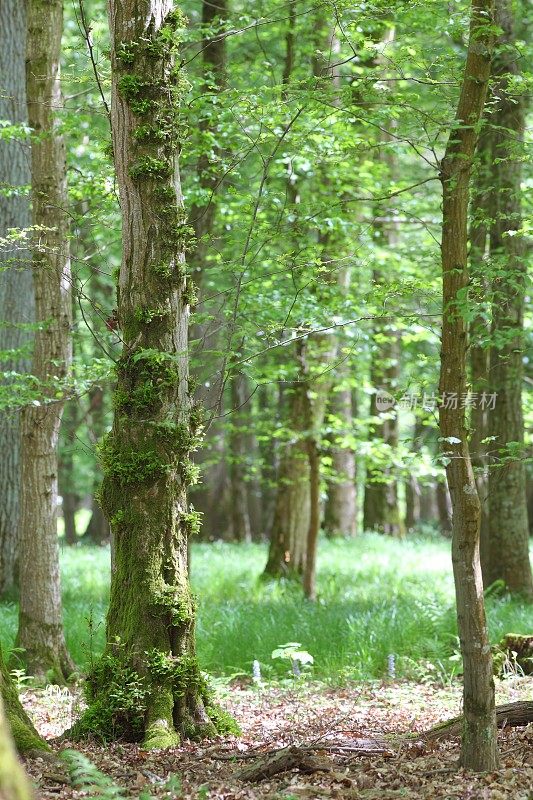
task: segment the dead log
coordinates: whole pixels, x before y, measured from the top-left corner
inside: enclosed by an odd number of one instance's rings
[[[291,746],[272,752],[260,757],[253,763],[235,772],[233,777],[240,781],[255,782],[270,778],[277,774],[295,769],[305,773],[311,773],[319,771],[331,771],[331,764],[326,760],[312,755],[296,746]]]
[[[496,707],[496,720],[499,728],[508,727],[516,727],[525,726],[533,722],[533,701],[520,701],[512,703],[503,704]],[[427,739],[437,739],[461,735],[463,722],[463,716],[461,715],[445,722],[441,723],[422,734],[422,738]]]

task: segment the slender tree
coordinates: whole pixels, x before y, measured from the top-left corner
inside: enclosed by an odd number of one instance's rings
[[[146,748],[174,746],[183,736],[209,735],[216,730],[207,713],[213,708],[195,654],[195,605],[189,588],[187,568],[187,539],[198,527],[198,518],[187,502],[187,489],[196,474],[188,455],[195,446],[199,417],[191,408],[188,374],[188,320],[192,288],[186,274],[184,253],[188,231],[182,199],[177,154],[183,142],[178,110],[186,86],[176,51],[185,19],[169,0],[111,0],[109,7],[111,42],[113,151],[121,204],[123,253],[118,289],[118,318],[124,345],[117,367],[113,428],[100,447],[104,478],[101,493],[102,504],[112,530],[115,556],[107,625],[107,649],[89,677],[93,700],[77,730],[98,728],[106,736],[142,739]]]
[[[487,92],[493,43],[493,0],[473,0],[468,50],[455,123],[451,131],[441,165],[441,178],[443,194],[442,266],[443,278],[443,306],[439,422],[445,452],[446,470],[453,510],[452,558],[456,597],[458,625],[464,673],[464,722],[461,751],[461,766],[476,770],[491,770],[497,767],[498,760],[492,660],[486,623],[479,553],[480,505],[470,457],[465,409],[452,400],[467,393],[467,325],[464,305],[469,279],[467,255],[467,224],[470,176],[480,122]]]
[[[251,541],[251,525],[248,501],[248,486],[246,480],[246,474],[249,438],[249,432],[251,425],[249,402],[250,393],[248,380],[244,373],[238,371],[231,377],[231,396],[233,412],[231,418],[231,426],[229,440],[230,474],[231,486],[232,537],[237,541]]]
[[[332,446],[330,450],[333,474],[328,483],[324,524],[327,536],[354,536],[357,532],[357,497],[356,474],[356,459],[354,447],[345,441],[353,432],[353,393],[349,384],[350,378],[351,366],[346,359],[342,368],[336,372],[336,385],[333,390],[330,401],[329,412],[333,420]]]
[[[22,326],[34,321],[34,297],[29,253],[19,240],[0,246],[0,351],[14,353],[8,360],[2,359],[1,368],[7,372],[25,373],[30,371],[30,360],[23,348],[31,346],[32,334]],[[18,536],[20,512],[20,414],[14,411],[0,413],[0,444],[2,455],[0,462],[0,594],[12,588],[15,581],[15,571],[18,555]],[[25,72],[26,4],[15,0],[4,0],[0,5],[0,119],[10,121],[14,125],[27,123]],[[29,149],[21,137],[0,138],[0,172],[2,182],[9,191],[0,192],[0,238],[5,239],[9,230],[29,228],[31,221],[30,200],[22,188],[30,184]]]
[[[29,673],[43,679],[50,670],[60,682],[73,672],[74,666],[67,652],[62,625],[57,528],[58,437],[65,396],[61,382],[67,375],[71,359],[71,297],[66,184],[66,164],[64,143],[56,128],[56,112],[60,105],[60,59],[64,4],[58,0],[43,5],[40,0],[31,0],[27,5],[28,17],[26,67],[28,118],[31,129],[32,222],[36,228],[33,239],[33,275],[36,303],[36,316],[40,323],[35,339],[33,372],[40,384],[43,400],[25,407],[22,416],[22,477],[24,489],[21,516],[20,549],[20,607],[17,643]]]
[[[533,601],[533,580],[529,555],[529,538],[526,493],[526,475],[523,454],[508,449],[524,446],[524,430],[522,396],[524,343],[524,306],[526,275],[524,241],[519,232],[522,224],[521,199],[522,194],[521,183],[525,118],[524,97],[516,94],[517,79],[520,75],[520,57],[515,48],[513,5],[509,0],[501,0],[496,5],[496,21],[502,32],[498,40],[492,67],[494,108],[490,118],[492,129],[492,153],[491,190],[494,194],[495,213],[490,232],[490,256],[493,272],[492,322],[489,376],[489,392],[496,395],[496,408],[487,414],[491,453],[498,453],[490,466],[488,493],[488,554],[484,577],[487,585],[498,579],[503,580],[510,591],[520,593]]]
[[[399,440],[399,420],[397,410],[393,407],[383,412],[377,407],[377,393],[380,389],[394,395],[400,380],[400,336],[391,321],[377,319],[374,324],[371,372],[370,378],[374,393],[371,397],[370,417],[374,420],[371,426],[372,436],[382,442],[389,454],[388,462],[393,463]],[[373,468],[371,464],[367,470],[365,489],[363,526],[365,530],[372,530],[392,536],[401,536],[404,530],[400,512],[398,484],[393,468],[389,466]],[[399,243],[398,226],[394,219],[394,210],[387,204],[388,216],[384,218],[381,207],[377,210],[374,228],[374,239],[379,259],[379,250],[394,253]],[[396,179],[398,172],[397,158],[393,148],[395,120],[391,120],[389,130],[382,131],[378,160],[390,181]],[[376,66],[383,67],[385,54],[388,58],[387,48],[394,44],[395,28],[390,24],[383,35],[381,43],[384,52],[376,58]],[[373,271],[372,282],[378,291],[383,285],[385,277],[382,267],[378,265]]]

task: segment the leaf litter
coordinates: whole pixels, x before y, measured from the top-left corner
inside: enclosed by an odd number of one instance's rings
[[[26,767],[37,787],[37,795],[44,800],[76,800],[84,798],[135,798],[141,800],[251,800],[256,797],[277,800],[313,800],[321,798],[383,800],[410,798],[453,800],[533,800],[533,725],[499,730],[500,770],[478,775],[458,769],[459,738],[427,739],[423,735],[429,728],[461,712],[461,686],[457,682],[446,687],[408,682],[352,683],[337,688],[309,681],[295,681],[289,685],[248,687],[227,684],[219,689],[221,703],[233,714],[243,729],[242,737],[223,737],[199,743],[186,741],[179,747],[165,751],[145,751],[138,745],[119,743],[104,746],[97,742],[53,744],[53,739],[71,726],[80,706],[76,697],[64,690],[24,691],[21,699],[41,732],[58,751],[70,747],[83,755],[111,781],[74,787],[66,767],[51,768],[49,763],[38,759],[27,761]],[[533,699],[533,678],[517,676],[498,684],[498,703]]]

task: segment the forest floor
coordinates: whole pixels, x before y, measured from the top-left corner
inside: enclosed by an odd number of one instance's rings
[[[302,681],[287,686],[245,687],[234,682],[220,692],[221,703],[235,716],[242,728],[242,736],[199,743],[185,742],[183,746],[167,751],[144,751],[134,744],[116,744],[104,747],[95,743],[76,744],[76,748],[113,781],[114,786],[106,788],[101,778],[87,779],[83,788],[72,788],[68,774],[40,759],[26,764],[42,799],[113,798],[219,800],[345,798],[349,799],[438,798],[449,800],[533,800],[533,726],[500,731],[501,769],[481,776],[457,770],[459,747],[458,739],[437,742],[399,735],[420,733],[460,712],[461,686],[456,680],[446,687],[408,682],[354,683],[334,688],[318,682]],[[23,701],[42,734],[51,740],[69,726],[76,712],[76,699],[65,690],[49,689],[38,691],[24,690]],[[306,774],[297,768],[251,783],[236,774],[266,753],[290,745],[308,745],[304,757],[314,758],[321,771]],[[514,677],[498,683],[497,703],[533,699],[533,678]]]

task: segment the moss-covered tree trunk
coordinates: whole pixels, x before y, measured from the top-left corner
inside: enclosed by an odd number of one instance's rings
[[[64,681],[75,668],[67,652],[63,633],[57,531],[58,437],[64,405],[64,388],[60,383],[66,378],[71,362],[71,281],[68,231],[65,145],[57,130],[56,114],[61,105],[60,60],[63,19],[62,1],[54,0],[45,4],[40,0],[31,0],[27,4],[26,83],[29,125],[31,130],[32,223],[39,228],[33,235],[33,278],[35,293],[35,313],[40,325],[35,337],[33,372],[37,379],[43,398],[39,403],[26,406],[22,414],[22,444],[21,457],[23,486],[20,539],[20,607],[17,646],[22,649],[21,657],[29,674],[45,680],[52,673],[56,681]]]
[[[495,218],[490,230],[490,254],[493,273],[492,328],[489,375],[489,393],[496,395],[495,409],[488,411],[488,430],[491,437],[491,457],[488,487],[488,553],[484,576],[487,585],[498,579],[503,580],[510,591],[520,593],[533,601],[533,580],[529,555],[529,542],[524,454],[515,450],[524,444],[524,424],[522,408],[523,359],[525,351],[524,330],[524,299],[526,288],[526,267],[524,241],[519,231],[522,225],[521,200],[521,186],[525,117],[524,100],[519,90],[520,57],[515,48],[513,9],[511,0],[502,0],[497,4],[496,21],[502,30],[493,62],[493,97],[495,104],[490,120],[493,130],[491,191],[494,195]]]
[[[31,753],[32,751],[47,750],[48,746],[36,731],[31,721],[21,705],[16,689],[4,662],[1,650],[0,651],[0,695],[2,699],[5,713],[17,750],[22,754]],[[0,756],[0,766],[3,760]]]
[[[34,321],[34,297],[29,252],[20,240],[10,243],[8,239],[0,248],[0,351],[12,351],[12,358],[2,358],[1,369],[6,372],[27,373],[31,368],[29,353],[24,351],[31,343],[33,334],[23,327]],[[13,589],[18,558],[18,537],[20,514],[20,412],[3,412],[0,416],[0,448],[2,455],[0,462],[0,594]],[[9,121],[13,124],[27,124],[25,73],[26,4],[17,0],[4,0],[0,5],[0,119]],[[30,203],[26,192],[20,188],[30,184],[29,148],[27,143],[13,138],[1,137],[0,142],[0,171],[2,186],[0,197],[0,239],[6,239],[9,229],[25,229],[31,225]]]
[[[493,6],[491,0],[473,0],[469,45],[456,118],[441,165],[441,178],[443,190],[443,223],[442,240],[443,302],[439,421],[453,511],[452,555],[460,642],[464,674],[464,721],[461,752],[462,767],[477,770],[494,770],[498,764],[492,661],[486,622],[479,554],[480,506],[470,457],[465,409],[449,401],[450,397],[463,397],[467,386],[467,292],[470,281],[467,256],[467,225],[470,177],[478,129],[485,102],[491,62]]]
[[[182,201],[177,156],[182,141],[177,109],[186,85],[177,59],[177,45],[185,19],[169,0],[111,0],[109,7],[112,54],[112,121],[114,157],[122,211],[123,255],[118,288],[118,318],[124,343],[117,369],[113,427],[100,448],[104,478],[100,497],[113,533],[115,552],[107,626],[107,649],[88,680],[94,698],[78,729],[98,728],[105,737],[142,739],[145,747],[165,747],[177,744],[181,736],[207,735],[216,731],[207,714],[208,699],[204,681],[196,660],[194,630],[195,606],[187,578],[187,539],[197,529],[197,517],[187,504],[187,486],[193,482],[195,472],[188,456],[194,445],[199,416],[191,411],[188,380],[188,319],[193,289],[186,275],[184,254],[188,232]]]
[[[7,719],[4,713],[2,701],[0,696],[0,796],[1,800],[31,800],[33,793],[29,782],[19,762],[17,757]]]

